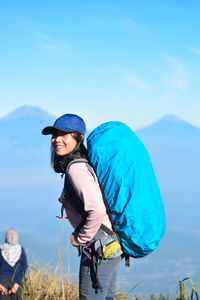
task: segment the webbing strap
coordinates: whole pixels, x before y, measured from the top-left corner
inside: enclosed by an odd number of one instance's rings
[[[85,219],[87,217],[87,213],[85,212],[84,207],[83,201],[79,198],[75,191],[73,187],[70,183],[68,179],[68,175],[66,173],[65,178],[64,188],[68,191],[69,195],[66,200],[69,201],[70,204],[74,209],[76,211],[81,215],[82,219]]]
[[[72,164],[77,163],[83,162],[88,163],[88,160],[84,158],[79,158],[72,160],[67,166],[65,174],[66,173],[67,173],[69,169],[69,168]]]
[[[67,167],[65,177],[64,188],[69,194],[66,200],[67,202],[68,200],[70,204],[73,208],[76,211],[81,215],[82,219],[81,223],[76,227],[75,232],[78,232],[84,225],[86,221],[88,214],[84,209],[84,205],[83,202],[76,193],[73,187],[69,181],[68,176],[68,172],[69,168],[72,164],[77,163],[83,162],[88,163],[87,159],[83,158],[79,158],[81,159],[76,159],[70,162]],[[114,235],[115,233],[106,226],[103,224],[102,223],[100,228],[108,234],[110,235]],[[92,170],[88,169],[90,172],[93,177],[94,175],[92,172]],[[63,200],[62,202],[64,206],[65,199],[61,199]],[[61,203],[60,199],[59,200]]]
[[[108,228],[108,227],[103,224],[101,224],[100,228],[105,232],[110,235],[114,235],[116,233],[114,232]]]

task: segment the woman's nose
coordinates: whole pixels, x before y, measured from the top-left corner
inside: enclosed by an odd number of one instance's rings
[[[61,141],[62,137],[59,135],[58,134],[55,138],[55,140],[56,142]]]

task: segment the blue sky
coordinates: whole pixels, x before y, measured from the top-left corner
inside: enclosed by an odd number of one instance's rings
[[[151,123],[166,114],[175,114],[200,128],[200,86],[199,82],[200,74],[200,2],[196,0],[187,1],[170,0],[145,1],[129,0],[124,1],[116,0],[79,0],[75,1],[61,0],[32,0],[28,1],[2,0],[0,6],[0,93],[1,107],[0,118],[22,105],[39,106],[50,113],[58,116],[67,112],[81,114],[90,129],[102,122],[113,120],[118,120],[126,123],[136,128],[142,127]]]

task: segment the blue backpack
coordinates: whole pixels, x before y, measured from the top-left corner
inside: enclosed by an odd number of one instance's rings
[[[131,129],[126,125],[120,122],[109,122],[101,125],[93,130],[87,139],[87,147],[90,160],[95,170],[106,200],[117,232],[121,241],[122,247],[125,254],[136,258],[145,256],[154,250],[158,245],[165,231],[165,216],[163,203],[156,178],[147,150],[139,139]]]

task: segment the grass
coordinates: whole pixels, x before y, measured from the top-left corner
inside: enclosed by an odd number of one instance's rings
[[[177,300],[194,300],[196,297],[196,300],[199,300],[199,297],[194,283],[192,279],[190,278],[184,278],[183,280],[179,279],[179,297],[178,295]],[[191,291],[189,294],[188,289],[186,282],[186,281],[190,281],[191,287]]]
[[[22,300],[51,300],[49,299],[56,300],[79,300],[79,290],[78,283],[74,281],[70,275],[66,275],[62,274],[60,265],[58,263],[52,274],[51,268],[48,264],[45,268],[40,268],[38,261],[34,261],[29,267],[29,271],[25,277],[23,281],[22,296]],[[121,293],[117,293],[114,300],[132,300],[132,297]]]
[[[23,300],[38,300],[45,299],[43,300],[58,299],[65,299],[78,300],[78,284],[72,280],[70,276],[62,274],[59,269],[59,265],[58,264],[52,274],[50,266],[47,266],[43,268],[39,268],[38,262],[34,262],[29,268],[30,270],[26,276],[23,282],[22,297]]]
[[[78,283],[73,280],[69,274],[65,275],[62,272],[61,265],[58,263],[55,269],[52,274],[50,266],[46,266],[45,268],[40,268],[38,261],[34,261],[29,267],[29,271],[23,280],[22,299],[25,300],[77,300],[79,299],[79,294]],[[173,297],[166,296],[161,295],[157,297],[153,295],[149,296],[148,299],[153,300],[200,300],[194,283],[191,278],[184,278],[183,280],[179,279],[177,294]],[[133,296],[128,295],[117,292],[114,299],[117,300],[145,300],[138,297],[137,295],[133,297]]]

